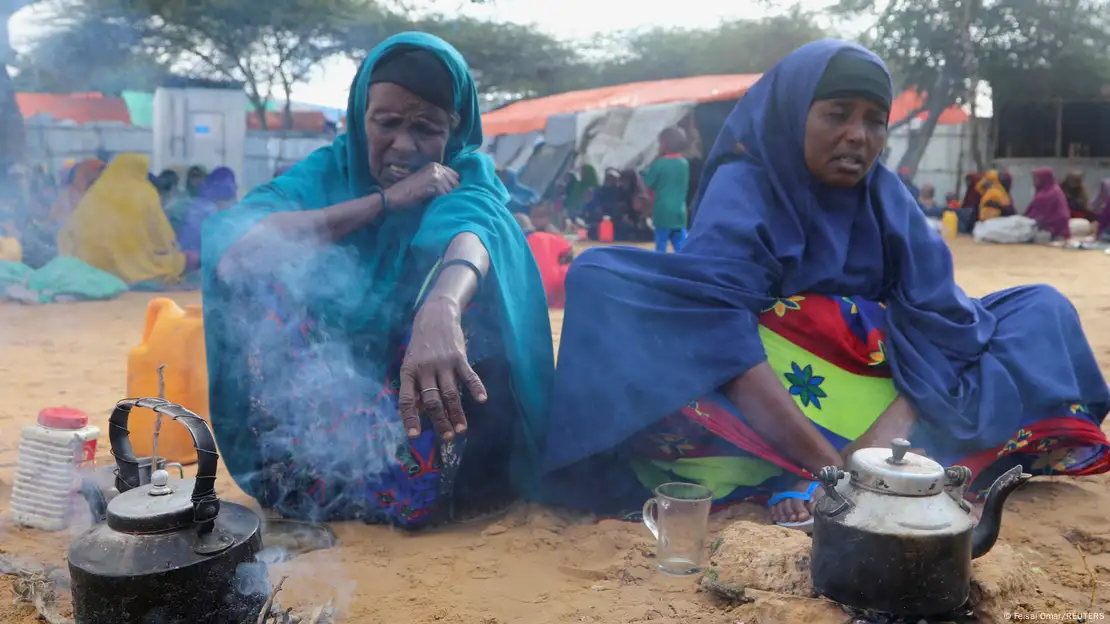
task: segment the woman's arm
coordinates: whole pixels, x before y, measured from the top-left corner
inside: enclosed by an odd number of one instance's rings
[[[450,192],[459,185],[458,173],[438,163],[430,163],[412,175],[379,193],[333,205],[322,209],[274,213],[263,218],[240,239],[230,246],[217,268],[221,275],[227,275],[228,270],[250,267],[269,267],[291,259],[290,254],[306,253],[343,239],[374,221],[387,208],[392,211],[408,209],[423,205],[428,201]],[[296,248],[278,243],[296,240]]]
[[[401,369],[401,386],[399,396],[399,407],[405,429],[410,437],[416,437],[420,431],[419,406],[423,406],[438,434],[445,439],[453,439],[454,434],[466,432],[466,420],[458,387],[460,381],[478,402],[486,402],[487,393],[481,380],[468,363],[465,340],[461,327],[462,311],[477,292],[480,280],[473,269],[465,264],[454,264],[441,270],[432,289],[417,313],[413,323],[412,335]],[[463,232],[451,241],[443,258],[444,264],[454,260],[465,260],[474,265],[484,278],[488,273],[490,261],[489,253],[475,233]]]
[[[461,263],[445,267],[440,273],[421,310],[428,306],[445,306],[447,310],[461,314],[461,310],[469,304],[478,288],[478,277],[470,267]],[[463,232],[456,236],[449,245],[443,257],[443,264],[455,260],[466,260],[478,268],[484,278],[488,272],[490,261],[488,252],[478,237],[471,232]]]
[[[739,409],[745,420],[764,440],[793,462],[815,475],[825,466],[842,466],[842,458],[833,446],[816,428],[801,411],[770,365],[765,361],[736,378],[725,386],[724,391],[729,400]]]
[[[274,213],[264,217],[243,236],[229,247],[220,262],[218,273],[223,274],[230,270],[248,267],[270,267],[282,261],[290,260],[290,254],[314,250],[344,238],[359,229],[368,225],[381,214],[384,207],[379,193],[316,210],[310,210]],[[295,246],[280,244],[285,241],[297,241]]]

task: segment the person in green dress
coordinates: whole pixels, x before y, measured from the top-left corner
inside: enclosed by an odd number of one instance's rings
[[[686,146],[686,135],[680,127],[668,127],[661,132],[659,139],[659,155],[641,175],[654,196],[653,216],[656,250],[666,253],[668,242],[677,253],[685,242],[687,231],[687,208],[686,201],[689,185],[690,169],[689,164],[682,153]]]

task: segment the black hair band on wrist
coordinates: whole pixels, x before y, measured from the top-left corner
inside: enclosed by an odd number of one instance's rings
[[[375,192],[379,195],[381,204],[381,211],[384,212],[388,211],[389,207],[385,192],[381,187],[375,188]]]
[[[476,291],[480,291],[481,289],[484,277],[477,265],[469,260],[461,258],[456,258],[443,262],[439,270],[440,274],[448,267],[458,265],[465,266],[473,271],[477,279],[477,286]]]

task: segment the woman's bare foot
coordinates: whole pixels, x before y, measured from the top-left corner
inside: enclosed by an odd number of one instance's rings
[[[797,498],[785,498],[770,508],[772,519],[776,523],[792,523],[805,522],[811,518],[812,503],[816,500],[820,492],[819,487],[814,493],[813,499],[807,501]],[[805,493],[814,482],[809,480],[801,480],[796,483],[791,491]]]

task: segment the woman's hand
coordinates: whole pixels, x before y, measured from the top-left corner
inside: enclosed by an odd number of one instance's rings
[[[401,381],[399,406],[406,433],[411,438],[417,437],[421,430],[419,411],[421,407],[431,420],[436,431],[446,441],[467,430],[466,416],[463,411],[459,386],[460,380],[478,402],[486,402],[487,396],[483,383],[468,363],[459,307],[454,301],[433,299],[426,301],[415,317],[411,339],[400,371]]]
[[[392,211],[403,210],[421,205],[430,200],[447,194],[459,186],[459,174],[450,168],[438,163],[430,163],[411,175],[398,182],[384,191],[388,210]]]

